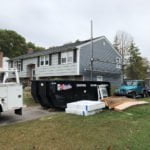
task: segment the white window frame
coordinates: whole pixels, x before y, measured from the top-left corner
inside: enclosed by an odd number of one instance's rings
[[[103,76],[100,75],[96,77],[96,80],[99,81],[103,81]]]
[[[45,66],[48,66],[49,64],[49,55],[45,55]],[[46,61],[48,61],[48,64],[46,64]]]
[[[40,55],[40,66],[44,66],[45,64],[45,56],[43,54],[41,57]],[[42,61],[43,63],[42,65],[41,63]]]
[[[73,63],[73,51],[69,51],[67,54],[67,63]],[[70,59],[70,60],[69,61],[69,59]]]
[[[61,64],[67,64],[67,52],[64,52],[62,53],[61,54]],[[65,62],[62,61],[64,58],[65,60]]]
[[[120,57],[116,57],[116,67],[117,69],[121,69],[121,58]]]

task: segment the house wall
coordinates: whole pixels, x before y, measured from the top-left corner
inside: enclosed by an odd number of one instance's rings
[[[52,65],[42,66],[37,67],[36,70],[36,76],[41,77],[46,77],[50,76],[48,77],[55,76],[64,76],[69,75],[67,76],[72,75],[77,75],[77,63],[72,63],[74,62],[67,64],[69,63],[65,64],[58,64],[58,54],[53,54],[52,57]]]
[[[97,72],[94,72],[93,75],[93,80],[96,80],[96,77],[99,76],[103,76],[103,80],[106,81],[108,81],[112,83],[112,85],[117,86],[119,86],[121,83],[121,72],[119,68],[116,68],[116,64],[100,62],[94,62],[93,67],[94,65],[94,69],[92,70],[97,70]],[[103,38],[98,40],[93,41],[93,47],[94,53],[93,51],[94,57],[95,58],[97,58],[103,61],[108,62],[106,61],[115,63],[117,58],[119,57],[121,60],[121,56],[113,49],[111,45],[107,40],[108,39]],[[90,70],[89,72],[90,67],[91,49],[91,43],[88,43],[81,47],[79,47],[80,49],[80,71],[78,72],[84,76],[84,80],[90,80]]]
[[[29,71],[28,69],[28,65],[33,64],[35,64],[35,76],[37,79],[41,77],[45,77],[60,76],[65,76],[78,75],[77,67],[77,63],[71,62],[73,63],[62,64],[58,64],[58,54],[52,54],[52,63],[50,66],[49,64],[47,65],[38,66],[37,63],[38,63],[38,59],[37,57],[33,58],[25,59],[23,61],[23,70],[19,72],[19,76],[22,78],[30,77]],[[16,62],[15,64],[17,64]]]

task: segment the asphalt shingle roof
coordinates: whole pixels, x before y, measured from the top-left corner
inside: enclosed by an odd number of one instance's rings
[[[75,49],[76,49],[77,46],[84,44],[90,41],[92,39],[87,39],[89,40],[81,41],[77,41],[73,43],[63,44],[65,45],[60,46],[52,47],[46,50],[44,50],[36,52],[30,53],[16,57],[11,59],[11,60],[15,60],[22,59],[31,58],[39,56],[44,55],[55,53],[61,52],[68,51]],[[98,38],[94,38],[93,40],[99,39],[101,37],[96,37]]]

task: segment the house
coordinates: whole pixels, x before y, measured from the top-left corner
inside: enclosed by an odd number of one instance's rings
[[[6,71],[9,67],[9,58],[7,57],[3,57],[3,52],[0,52],[0,69],[6,69]]]
[[[90,80],[91,69],[91,40],[87,40],[83,41],[77,41],[73,43],[69,43],[62,46],[53,47],[46,50],[30,53],[11,59],[10,63],[10,67],[17,67],[19,71],[19,75],[21,80],[28,81],[32,79],[40,79],[63,80]],[[94,61],[93,66],[93,80],[105,81],[109,81],[115,86],[119,86],[121,83],[121,65],[120,67],[121,60],[121,56],[112,45],[105,36],[101,36],[93,39],[93,55]]]

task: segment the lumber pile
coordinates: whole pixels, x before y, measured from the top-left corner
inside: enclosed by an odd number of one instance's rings
[[[110,109],[113,109],[117,111],[122,111],[130,107],[136,106],[139,105],[147,104],[150,102],[142,101],[138,101],[138,100],[125,97],[121,97],[111,96],[113,97],[108,97],[103,99],[103,102],[104,100],[106,106]]]

